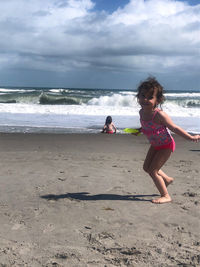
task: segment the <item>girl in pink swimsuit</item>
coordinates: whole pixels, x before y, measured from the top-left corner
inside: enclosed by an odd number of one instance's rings
[[[116,128],[113,122],[112,123],[112,118],[111,116],[107,116],[106,119],[105,124],[102,130],[102,133],[105,133],[103,132],[110,134],[116,133]]]
[[[153,203],[161,204],[162,203],[170,202],[171,198],[167,190],[167,186],[173,182],[173,178],[165,174],[161,169],[161,168],[166,162],[169,158],[171,154],[175,149],[175,143],[173,138],[169,130],[187,139],[192,141],[196,141],[200,140],[200,135],[191,135],[178,126],[174,124],[168,115],[160,109],[157,108],[159,104],[161,105],[164,101],[163,88],[158,82],[155,78],[150,77],[139,85],[137,95],[138,101],[141,106],[140,115],[141,128],[139,130],[144,133],[147,137],[151,145],[147,153],[145,161],[143,166],[144,170],[150,175],[154,182],[161,196],[160,198],[152,200]]]

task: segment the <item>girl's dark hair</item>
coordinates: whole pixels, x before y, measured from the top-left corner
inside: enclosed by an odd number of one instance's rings
[[[156,95],[158,104],[162,104],[165,100],[164,93],[164,89],[162,85],[155,79],[157,78],[152,77],[148,77],[147,79],[141,82],[137,89],[137,93],[136,97],[139,98],[142,91],[144,92],[148,92],[151,96],[151,94],[153,95],[155,89],[157,92],[157,94]]]
[[[106,125],[111,123],[112,121],[112,117],[111,116],[107,116],[105,124],[106,124]]]

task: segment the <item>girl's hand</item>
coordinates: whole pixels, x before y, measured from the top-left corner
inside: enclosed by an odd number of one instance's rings
[[[137,136],[141,134],[141,132],[139,131],[135,133],[131,133],[132,135]]]
[[[193,135],[195,136],[191,136],[191,140],[194,142],[198,142],[200,139],[200,135]]]
[[[142,127],[141,129],[141,127],[134,130],[138,130],[135,132],[130,134],[137,136],[141,134]]]

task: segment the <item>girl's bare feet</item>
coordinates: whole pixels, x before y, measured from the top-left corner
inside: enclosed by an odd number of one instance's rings
[[[173,184],[174,179],[172,177],[168,177],[168,179],[164,179],[164,181],[167,188],[172,182]]]
[[[157,199],[152,200],[152,203],[156,204],[160,204],[167,203],[172,201],[171,197],[168,195],[161,197]]]

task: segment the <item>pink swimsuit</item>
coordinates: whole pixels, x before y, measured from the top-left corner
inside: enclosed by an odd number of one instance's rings
[[[114,133],[113,130],[107,130],[106,133],[109,134],[113,134]]]
[[[155,122],[154,123],[154,118],[156,114],[156,113],[160,111],[159,109],[156,109],[151,120],[146,121],[141,119],[140,120],[142,128],[142,132],[146,135],[149,141],[156,151],[157,150],[164,149],[168,149],[168,148],[172,150],[172,153],[175,149],[175,144],[174,140],[166,126],[164,126]]]

